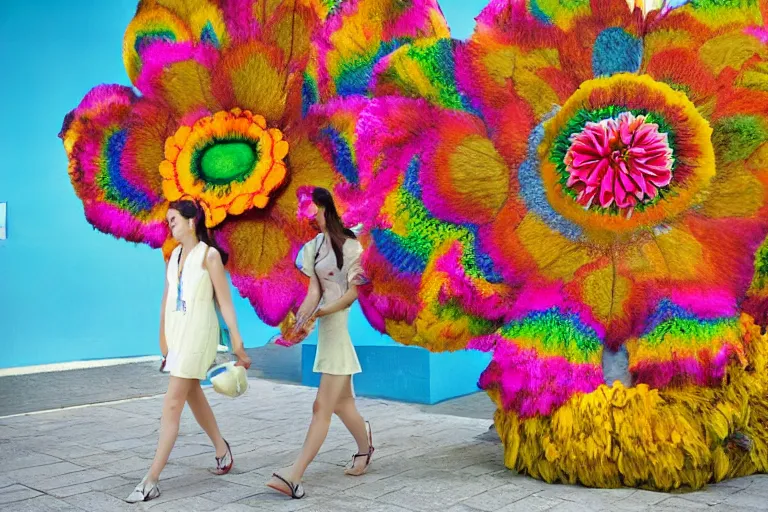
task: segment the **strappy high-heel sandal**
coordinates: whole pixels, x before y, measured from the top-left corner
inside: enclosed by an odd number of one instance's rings
[[[230,472],[233,466],[234,461],[230,446],[228,442],[225,439],[224,441],[227,447],[227,453],[222,457],[216,457],[216,468],[211,470],[212,473],[216,475],[225,475]]]
[[[277,473],[273,473],[272,477],[276,478],[282,482],[287,486],[288,490],[278,486],[274,485],[270,482],[266,486],[270,488],[294,499],[301,499],[305,497],[305,492],[301,483],[294,483]]]
[[[146,476],[137,486],[125,500],[128,503],[136,503],[149,501],[159,497],[161,493],[159,488],[156,482],[148,483]]]
[[[349,476],[363,476],[368,470],[372,461],[372,456],[375,450],[372,440],[372,431],[369,422],[366,421],[366,426],[369,444],[369,448],[367,453],[355,453],[352,458],[351,466],[345,470],[345,474]],[[355,466],[356,459],[366,456],[366,461],[364,466],[357,468]]]

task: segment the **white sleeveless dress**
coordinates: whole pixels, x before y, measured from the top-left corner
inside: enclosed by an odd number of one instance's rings
[[[362,246],[356,239],[347,239],[343,247],[343,265],[341,269],[338,268],[335,254],[332,249],[330,241],[321,234],[305,245],[297,260],[297,264],[302,272],[309,276],[316,275],[322,288],[321,305],[331,304],[343,296],[348,291],[350,283],[358,285],[365,282],[361,265]],[[334,375],[354,375],[362,371],[359,361],[348,330],[349,307],[343,310],[318,320],[318,342],[313,372]]]
[[[164,315],[164,328],[168,349],[166,368],[172,376],[183,378],[204,380],[211,365],[215,360],[219,338],[219,324],[214,301],[214,290],[210,276],[204,264],[208,246],[201,241],[186,257],[183,265],[180,283],[178,277],[180,246],[172,252],[167,271],[168,291]]]

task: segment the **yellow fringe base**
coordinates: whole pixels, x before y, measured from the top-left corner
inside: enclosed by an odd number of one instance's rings
[[[505,464],[508,468],[550,483],[558,482],[604,488],[625,486],[664,491],[681,488],[700,489],[708,483],[767,471],[768,463],[768,339],[748,315],[742,315],[741,326],[748,365],[731,364],[721,387],[713,388],[690,385],[677,389],[657,390],[641,385],[628,389],[617,382],[611,387],[604,385],[592,393],[575,396],[550,416],[521,419],[513,412],[503,410],[498,390],[488,390],[496,405],[495,424],[504,446]],[[743,435],[751,440],[752,448],[736,445],[733,436]]]

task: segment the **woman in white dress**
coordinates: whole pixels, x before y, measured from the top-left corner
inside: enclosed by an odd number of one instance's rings
[[[358,298],[357,286],[365,282],[360,261],[362,249],[353,232],[343,226],[338,214],[331,194],[327,189],[315,188],[312,198],[317,208],[317,225],[322,233],[305,246],[299,259],[301,270],[310,277],[309,291],[297,314],[297,328],[302,328],[302,324],[313,317],[319,318],[317,351],[313,371],[322,374],[313,410],[313,415],[301,453],[291,467],[275,473],[267,486],[298,500],[304,496],[302,478],[308,466],[317,454],[327,436],[332,415],[336,414],[354,437],[358,449],[345,473],[351,476],[360,476],[367,471],[374,451],[369,423],[365,422],[356,408],[351,376],[362,372],[348,329],[349,308]]]
[[[202,208],[193,201],[184,200],[171,203],[166,217],[172,235],[179,244],[172,253],[168,263],[161,309],[160,344],[164,367],[171,372],[168,387],[164,400],[159,440],[154,460],[148,473],[126,500],[130,503],[148,501],[160,495],[158,481],[178,436],[180,417],[185,404],[189,405],[197,421],[212,441],[216,452],[216,467],[211,471],[221,476],[232,469],[233,461],[231,449],[220,433],[214,414],[200,385],[215,358],[219,339],[219,324],[215,306],[217,301],[230,333],[234,352],[241,366],[250,367],[250,359],[245,352],[238,328],[229,286],[224,267],[227,261],[227,254],[217,247],[207,231]]]

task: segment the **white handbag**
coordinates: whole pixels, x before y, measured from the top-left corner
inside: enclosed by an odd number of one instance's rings
[[[231,398],[235,398],[244,394],[248,388],[248,382],[246,369],[241,366],[237,366],[235,362],[230,361],[226,363],[215,366],[208,371],[207,377],[213,386],[214,390],[218,393]]]

